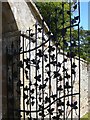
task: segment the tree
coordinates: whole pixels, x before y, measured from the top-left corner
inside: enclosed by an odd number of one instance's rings
[[[70,9],[70,5],[71,5],[73,4],[69,4],[66,2],[63,6],[62,2],[37,2],[35,3],[41,14],[44,20],[47,24],[54,36],[55,36],[56,32],[56,25],[57,27],[57,32],[60,34],[57,34],[57,37],[60,45],[59,46],[62,50],[63,48],[63,41],[62,43],[63,39],[61,34],[62,34],[61,28],[62,29],[70,25],[70,14],[71,16]],[[65,34],[64,39],[67,39],[65,40],[69,41],[69,30],[70,32],[69,28]]]
[[[90,30],[84,30],[81,26],[80,33],[80,54],[82,58],[89,62],[90,62]]]
[[[70,10],[69,9],[69,4],[68,3],[64,4],[64,9],[61,2],[36,2],[36,5],[40,12],[45,21],[50,28],[50,29],[54,35],[55,31],[55,25],[57,20],[58,22],[57,21],[58,27],[58,29],[61,29],[63,24],[65,23],[64,27],[65,26],[68,24],[69,16],[66,11]],[[56,19],[56,13],[55,15],[56,10],[57,8],[57,18],[59,19]],[[63,19],[63,14],[62,13],[64,10],[64,22]]]
[[[51,31],[55,36],[56,30],[56,22],[57,24],[57,31],[59,32],[58,36],[58,40],[60,45],[59,46],[62,50],[63,48],[63,38],[61,34],[61,29],[66,27],[70,26],[70,15],[72,20],[73,16],[74,15],[70,14],[70,5],[72,5],[72,2],[71,4],[65,3],[64,4],[64,9],[62,3],[63,2],[37,2],[35,3],[41,14]],[[90,31],[86,30],[84,30],[81,26],[80,31],[80,37],[79,35],[80,43],[80,56],[84,59],[88,61],[90,61],[90,54],[89,56],[90,48]],[[74,45],[76,46],[72,47],[72,51],[73,49],[78,56],[78,30],[73,28],[71,29],[72,31],[72,37],[73,45]],[[70,29],[67,29],[66,33],[64,37],[64,41],[66,46],[64,46],[65,51],[70,51],[70,46],[66,45],[69,43],[70,43]],[[74,11],[77,7],[75,3],[74,9]],[[57,17],[55,11],[55,10],[57,7]]]

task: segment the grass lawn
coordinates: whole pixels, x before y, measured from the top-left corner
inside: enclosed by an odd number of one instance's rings
[[[79,120],[90,120],[90,112],[88,113],[87,113]]]

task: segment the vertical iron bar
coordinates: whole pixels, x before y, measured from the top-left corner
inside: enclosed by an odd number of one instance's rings
[[[64,2],[62,2],[62,13],[63,25],[63,30],[64,28]],[[65,72],[63,70],[63,82],[64,92],[63,90],[64,94],[64,97],[65,95],[65,86],[64,88],[65,83],[65,79],[64,75],[65,77]],[[64,98],[64,112],[63,119],[65,120],[65,97]],[[64,59],[64,34],[63,36],[63,61]],[[65,68],[65,63],[63,63],[63,67]]]
[[[71,27],[71,0],[70,1],[69,5],[70,13],[70,56],[71,68],[71,87],[72,85],[73,87],[72,74],[72,41],[71,36],[72,32]],[[71,110],[71,120],[73,119],[73,110]],[[71,105],[73,102],[73,95],[71,97]],[[73,94],[73,90],[72,86],[71,89],[71,94]]]
[[[79,24],[78,27],[78,48],[79,60],[79,120],[80,120],[80,78],[81,80],[80,76],[81,72],[80,71],[80,47],[79,34]]]
[[[38,95],[37,86],[37,78],[36,81],[36,119],[38,120],[38,111],[37,113],[38,106],[38,102],[37,93]],[[37,23],[36,21],[35,28],[35,38],[36,44],[35,42],[35,47],[37,47]],[[35,51],[35,59],[37,62],[37,48]],[[36,75],[37,77],[37,67],[35,73]],[[36,63],[36,65],[37,65],[37,64]]]
[[[19,51],[20,45],[20,36],[21,32],[20,30],[19,39],[17,42],[17,53]],[[20,78],[20,69],[17,65],[18,76],[17,80],[21,79]],[[17,64],[20,60],[20,55],[17,55]],[[17,97],[18,99],[19,104],[20,103],[20,95],[18,95]],[[18,120],[20,120],[20,111],[18,114]],[[18,87],[18,88],[20,92],[20,87]],[[18,107],[18,109],[20,109],[20,105]]]
[[[42,60],[42,87],[44,84],[44,45],[42,45],[42,53],[43,51]],[[42,42],[43,44],[44,32],[44,20],[42,20]],[[44,91],[42,88],[42,97],[43,107],[44,108]],[[43,115],[43,116],[42,120],[44,120],[44,116],[45,115]],[[43,111],[42,110],[43,113],[44,114],[44,110],[43,108]]]
[[[79,18],[79,22],[78,22],[80,25],[80,0],[78,0],[78,10]]]
[[[49,80],[49,96],[51,96],[51,72],[50,59],[50,55],[51,53],[49,51],[49,69],[50,73]],[[51,21],[50,16],[50,12],[49,14],[49,21],[48,19],[49,23],[49,27],[48,25],[49,29],[49,31],[51,27],[50,22]],[[49,119],[51,120],[51,114],[49,114]],[[49,49],[50,47],[50,39],[49,41]],[[51,106],[48,108],[51,109]],[[50,103],[51,105],[51,100]]]
[[[14,86],[13,73],[13,69],[14,71],[13,66],[13,41],[11,45],[12,58],[12,65],[11,69],[12,73],[12,97],[13,103],[12,108],[13,106],[12,113],[13,111],[12,119],[14,120]]]
[[[56,43],[58,42],[57,35],[57,28],[58,18],[57,14],[58,10],[56,7],[55,13],[56,23],[55,22],[56,29],[55,27],[56,31],[55,35]],[[57,45],[56,48],[56,73],[58,71],[57,64],[58,59],[57,50]],[[57,91],[58,83],[58,79],[56,77],[56,100],[58,96],[58,89]],[[57,101],[56,104],[56,115],[58,115],[57,110],[58,106],[57,105]]]
[[[78,0],[78,6],[79,16],[78,29],[78,49],[79,61],[79,120],[80,120],[80,87],[81,83],[80,85],[80,78],[81,80],[80,76],[81,72],[80,71],[80,43],[79,36],[80,32],[79,29],[80,17],[80,0]]]
[[[30,85],[31,81],[31,64],[30,62],[29,74],[29,91],[30,103],[30,112],[31,110],[31,92],[30,94],[31,87],[31,83]],[[31,49],[31,45],[30,32],[30,27],[29,29],[29,50]],[[31,62],[31,53],[29,51],[29,59]],[[30,120],[31,118],[31,111],[30,113]]]
[[[24,120],[25,120],[25,107],[24,94],[24,36],[22,36],[23,38],[22,37],[23,41],[23,44],[22,42],[23,46],[23,106],[24,114],[23,112]],[[23,34],[24,34],[24,33],[23,32]]]

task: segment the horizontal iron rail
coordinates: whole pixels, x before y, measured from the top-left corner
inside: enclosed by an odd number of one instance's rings
[[[69,96],[79,95],[79,93],[73,93],[75,94],[70,94],[63,96],[60,97],[55,100],[47,106],[44,108],[44,110],[51,106],[52,104],[61,99],[65,97],[65,98]],[[43,110],[32,111],[26,110],[18,110],[14,109],[15,111],[24,112],[39,112]]]

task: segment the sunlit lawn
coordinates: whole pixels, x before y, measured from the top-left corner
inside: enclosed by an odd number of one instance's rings
[[[83,120],[90,120],[90,112],[88,113],[87,113],[80,119]]]

